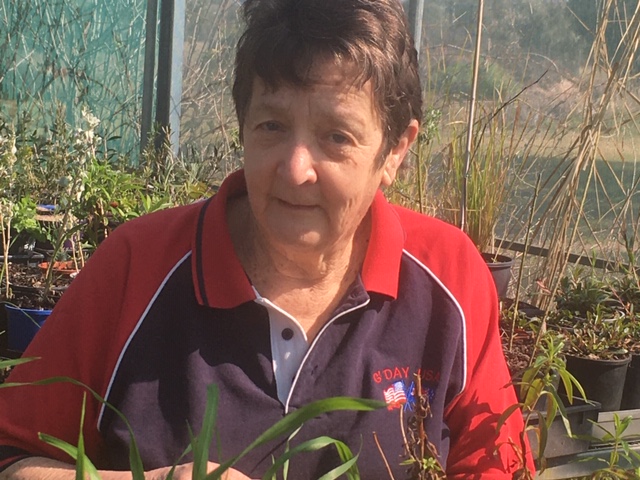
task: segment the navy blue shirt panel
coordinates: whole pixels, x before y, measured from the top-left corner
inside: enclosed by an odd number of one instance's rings
[[[233,309],[216,309],[200,306],[196,300],[191,280],[191,261],[185,261],[178,267],[157,296],[124,353],[107,399],[129,419],[147,470],[174,463],[182,454],[189,441],[188,424],[197,432],[203,418],[207,385],[214,383],[221,389],[217,423],[219,441],[211,450],[211,461],[225,460],[238,453],[285,414],[285,406],[278,400],[271,358],[268,313],[252,301]],[[360,282],[353,286],[330,323],[317,337],[302,365],[293,387],[288,407],[290,411],[319,398],[349,396],[385,400],[385,393],[395,389],[406,395],[410,394],[415,372],[421,374],[423,393],[429,397],[432,417],[427,423],[427,435],[445,461],[448,450],[448,432],[443,420],[446,406],[461,389],[464,376],[463,321],[454,301],[430,275],[409,256],[402,259],[399,297],[393,301],[381,294],[367,294]],[[386,468],[373,438],[374,431],[395,473],[401,474],[407,467],[401,467],[403,440],[400,425],[406,423],[412,412],[407,405],[371,412],[337,412],[323,415],[308,422],[295,438],[294,444],[324,434],[345,441],[355,453],[361,449],[358,465],[363,478],[377,478]],[[110,468],[128,469],[129,433],[122,421],[107,409],[100,424],[112,462]],[[305,455],[304,463],[292,460],[291,471],[301,478],[317,478],[339,462],[333,448]],[[261,476],[285,447],[282,441],[254,451],[235,467],[253,477]]]

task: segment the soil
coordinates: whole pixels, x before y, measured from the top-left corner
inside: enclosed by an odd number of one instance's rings
[[[509,336],[508,329],[505,325],[501,325],[501,335],[503,350],[512,378],[519,378],[524,369],[528,367],[530,359],[533,353],[534,342],[535,340],[532,334],[523,330],[521,331],[517,330],[513,340],[512,348],[509,350]]]
[[[38,265],[28,264],[10,264],[10,275],[9,279],[13,294],[11,299],[6,298],[4,281],[0,293],[0,302],[4,301],[8,301],[23,308],[52,308],[74,278],[65,274],[54,274],[51,290],[48,295],[43,295],[45,280],[45,276],[42,270]]]
[[[512,301],[505,301],[502,305],[502,309],[500,323],[500,331],[503,350],[512,378],[519,378],[524,370],[528,367],[531,358],[534,352],[535,335],[532,330],[523,328],[516,326],[516,330],[513,336],[513,341],[510,349],[509,346],[512,317],[513,313],[512,306]],[[521,301],[518,309],[521,315],[530,320],[535,317],[539,317],[541,311]]]

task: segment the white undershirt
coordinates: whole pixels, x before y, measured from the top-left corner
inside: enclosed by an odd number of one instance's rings
[[[267,299],[261,296],[258,291],[254,288],[256,296],[255,302],[265,307],[269,315],[270,327],[270,334],[273,370],[277,388],[277,394],[280,401],[285,405],[287,401],[295,376],[309,347],[306,333],[298,321],[291,315]]]

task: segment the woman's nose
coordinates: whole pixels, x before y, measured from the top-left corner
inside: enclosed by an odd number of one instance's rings
[[[285,157],[281,161],[279,167],[279,174],[295,185],[302,185],[308,183],[315,183],[317,179],[317,174],[315,168],[315,163],[313,151],[310,145],[306,142],[299,141],[294,143],[288,151]]]

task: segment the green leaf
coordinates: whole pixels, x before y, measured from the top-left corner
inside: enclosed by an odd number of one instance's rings
[[[130,443],[129,448],[129,461],[130,467],[132,474],[132,480],[145,480],[145,473],[139,450],[133,434],[131,430],[129,432]]]
[[[86,392],[82,402],[78,444],[77,448],[64,441],[47,434],[39,433],[38,435],[41,440],[57,448],[71,456],[76,461],[75,473],[76,480],[85,480],[85,473],[86,471],[91,480],[100,480],[97,470],[90,460],[87,456],[85,451],[83,430],[86,408]]]
[[[510,406],[502,413],[498,419],[496,427],[496,431],[499,431],[506,421],[515,411],[520,410],[522,404],[518,403]]]
[[[201,430],[197,437],[192,441],[194,455],[193,474],[193,478],[197,479],[204,478],[207,473],[207,466],[209,458],[209,453],[215,427],[218,407],[218,400],[219,396],[217,387],[212,384],[207,387],[207,395],[205,411],[203,420]]]
[[[328,412],[340,410],[363,411],[370,411],[386,407],[386,403],[379,401],[367,399],[360,399],[348,397],[334,397],[316,401],[304,406],[297,410],[290,413],[267,430],[256,439],[244,450],[240,454],[221,465],[207,476],[207,480],[214,480],[248,453],[255,448],[268,442],[281,437],[295,430],[307,421],[320,415]]]
[[[7,359],[0,360],[0,369],[8,368],[40,359],[39,357],[27,357],[29,358]],[[2,386],[0,383],[0,387]]]
[[[83,396],[83,400],[81,408],[81,416],[79,433],[77,454],[76,463],[76,480],[84,480],[85,475],[84,474],[85,469],[84,467],[85,463],[85,459],[87,459],[85,451],[83,430],[84,426],[84,422],[86,411],[86,392]]]
[[[69,383],[83,388],[93,396],[98,401],[114,412],[124,423],[128,430],[130,438],[130,464],[133,475],[133,480],[144,480],[144,470],[138,448],[134,437],[132,428],[126,417],[120,411],[104,400],[104,398],[84,383],[72,378],[64,376],[58,376],[32,382],[15,382],[0,384],[0,388],[15,387],[26,387],[42,385],[49,385],[59,383]]]
[[[354,456],[350,448],[344,442],[339,442],[335,445],[342,462],[346,463],[351,460]],[[357,464],[354,464],[351,470],[347,474],[349,480],[356,480],[360,478],[359,470],[358,469]],[[362,447],[362,438],[361,440],[360,451]]]
[[[541,378],[537,378],[532,380],[528,387],[524,404],[525,405],[533,408],[540,397],[542,390],[543,392],[544,385]]]
[[[342,465],[337,467],[331,471],[319,478],[318,480],[331,480],[338,479],[342,475],[346,473],[354,466],[355,466],[358,458],[358,454],[355,457]]]
[[[322,436],[304,442],[291,449],[286,450],[283,454],[274,461],[263,477],[264,480],[266,480],[276,475],[279,468],[284,465],[294,456],[303,452],[316,451],[341,442],[327,436]]]
[[[539,428],[538,433],[539,433],[538,452],[538,458],[543,458],[547,443],[548,439],[548,428],[546,423],[540,419],[538,424]]]
[[[60,439],[44,433],[39,433],[38,436],[40,440],[59,449],[68,455],[73,459],[77,461],[78,455],[78,448]],[[97,470],[88,458],[86,460],[85,468],[87,472],[92,480],[100,480],[100,478]]]

